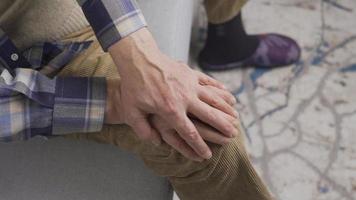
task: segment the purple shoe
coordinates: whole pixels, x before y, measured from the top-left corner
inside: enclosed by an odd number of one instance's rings
[[[292,64],[296,62],[300,59],[301,54],[301,50],[298,44],[292,39],[286,36],[281,35],[277,34],[265,34],[263,35],[258,35],[260,41],[259,45],[253,55],[241,61],[232,62],[224,64],[210,64],[205,62],[199,57],[199,64],[202,69],[207,70],[211,70],[215,71],[246,67],[252,66],[254,67],[269,68],[285,66]]]

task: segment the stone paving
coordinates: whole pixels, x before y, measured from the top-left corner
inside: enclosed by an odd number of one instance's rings
[[[302,60],[297,64],[284,68],[272,70],[253,69],[235,70],[218,73],[209,73],[214,77],[224,82],[236,96],[239,102],[237,108],[241,115],[248,140],[247,145],[254,164],[271,190],[278,200],[356,200],[356,22],[356,0],[251,0],[244,9],[243,14],[246,26],[250,33],[257,33],[276,32],[286,34],[296,39],[303,49]],[[201,26],[196,26],[193,31],[193,42],[198,46],[203,31]],[[200,18],[195,24],[201,25],[205,21]],[[193,56],[196,48],[193,44]]]

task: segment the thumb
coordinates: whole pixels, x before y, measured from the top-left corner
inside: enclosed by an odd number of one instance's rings
[[[131,126],[135,132],[139,139],[143,140],[144,141],[150,141],[155,145],[157,146],[161,144],[161,138],[159,134],[150,124],[148,118],[148,116],[146,116],[140,113],[135,119]]]

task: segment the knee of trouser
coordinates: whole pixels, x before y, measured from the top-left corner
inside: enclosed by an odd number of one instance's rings
[[[229,174],[229,170],[237,170],[240,165],[248,161],[243,144],[242,137],[237,137],[230,143],[223,146],[210,144],[213,154],[211,159],[200,162],[193,161],[186,158],[172,148],[167,145],[162,145],[147,151],[154,151],[152,152],[145,152],[142,157],[148,167],[152,169],[157,175],[168,177],[177,182],[181,181],[186,182],[192,180],[197,181],[206,179],[208,177],[224,173],[224,176]],[[165,152],[165,155],[155,153],[155,151],[160,151]]]
[[[113,126],[105,126],[101,132],[97,133],[74,134],[66,136],[68,137],[78,139],[85,139],[107,144],[111,144],[123,149],[136,153],[143,159],[146,165],[158,175],[173,179],[177,182],[181,181],[186,182],[192,180],[196,181],[205,179],[209,177],[218,175],[223,177],[228,175],[230,170],[237,170],[240,166],[248,161],[246,155],[243,144],[243,137],[241,134],[230,143],[223,146],[219,145],[209,144],[212,150],[213,154],[211,159],[200,162],[193,161],[186,158],[170,146],[164,143],[157,147],[151,143],[139,140],[136,135],[130,127],[123,125],[115,125]]]
[[[206,161],[206,165],[199,169],[190,168],[190,173],[180,177],[174,176],[168,177],[179,197],[183,200],[194,200],[198,199],[213,200],[219,199],[224,200],[246,199],[253,200],[270,200],[271,197],[268,191],[251,164],[244,147],[242,139],[236,138],[229,144],[215,149],[214,155],[211,160]]]
[[[170,146],[165,143],[155,148],[152,144],[145,145],[141,152],[141,156],[144,161],[148,167],[154,171],[158,175],[172,178],[177,179],[185,179],[192,176],[194,173],[194,179],[204,179],[209,176],[213,173],[216,166],[221,166],[226,164],[229,166],[237,165],[240,159],[246,159],[245,156],[242,157],[241,155],[245,155],[244,144],[244,134],[242,130],[240,122],[236,120],[236,127],[239,133],[239,135],[235,138],[228,144],[222,146],[220,145],[210,143],[208,144],[212,151],[212,156],[209,160],[205,160],[202,162],[196,162],[184,157],[184,156]]]

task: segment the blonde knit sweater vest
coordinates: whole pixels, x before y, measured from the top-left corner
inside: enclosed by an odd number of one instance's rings
[[[36,42],[43,41],[50,41],[58,39],[68,34],[77,31],[89,25],[81,9],[76,0],[0,0],[0,26],[10,37],[18,48],[22,49],[31,45]]]

